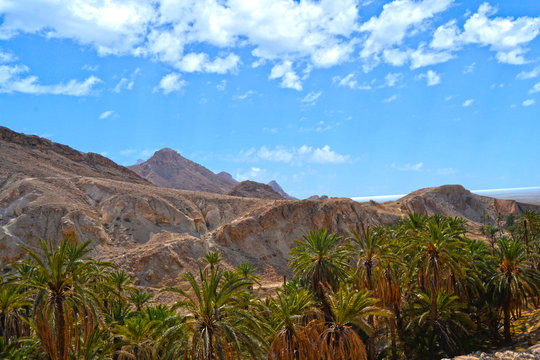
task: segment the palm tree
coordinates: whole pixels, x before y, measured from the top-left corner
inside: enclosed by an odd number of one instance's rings
[[[303,235],[303,241],[295,240],[297,246],[290,251],[290,256],[289,265],[293,268],[295,276],[306,282],[310,283],[313,290],[317,298],[322,304],[322,309],[327,320],[331,318],[331,311],[326,300],[325,292],[325,288],[336,289],[339,282],[345,278],[351,251],[348,245],[341,243],[342,238],[334,234],[328,234],[328,229],[322,229],[318,232],[312,231],[307,235]]]
[[[145,304],[148,303],[153,296],[153,294],[144,290],[138,289],[134,289],[129,296],[129,301],[134,305],[137,312],[141,312]]]
[[[351,230],[353,237],[349,239],[359,247],[356,271],[359,282],[358,289],[366,288],[373,296],[376,287],[378,287],[377,280],[378,275],[382,273],[384,257],[383,248],[383,229],[371,229],[370,227],[362,228],[362,236]],[[370,335],[368,343],[369,359],[374,360],[376,355],[375,350],[375,337]],[[371,315],[368,319],[369,326],[374,327],[374,319]]]
[[[76,351],[73,357],[79,360],[112,360],[114,352],[114,344],[109,331],[107,330],[96,327],[89,335],[86,339],[82,339],[81,343],[76,347]]]
[[[115,334],[119,336],[121,340],[121,346],[120,359],[151,360],[154,354],[154,343],[155,331],[159,324],[157,320],[151,320],[145,316],[136,316],[126,320],[124,325],[119,325],[114,328]]]
[[[0,336],[2,336],[6,347],[8,346],[12,337],[17,338],[21,336],[23,332],[24,323],[23,319],[25,318],[23,309],[30,307],[32,303],[30,299],[31,291],[25,289],[20,285],[12,281],[5,283],[1,280],[0,283]]]
[[[537,234],[538,228],[540,225],[540,214],[536,212],[531,210],[527,210],[523,215],[522,219],[523,233],[523,237],[525,241],[527,254],[530,255],[531,253],[530,245],[530,241],[534,239]]]
[[[308,318],[316,313],[315,302],[311,294],[305,288],[297,291],[278,291],[275,299],[270,302],[269,309],[272,323],[276,331],[276,334],[270,345],[268,356],[268,360],[298,360],[308,358],[313,352],[313,339],[309,339],[306,333],[305,323]]]
[[[26,247],[23,247],[30,256],[35,268],[28,280],[29,285],[35,288],[37,292],[34,303],[34,319],[37,331],[44,351],[52,360],[67,360],[70,355],[77,319],[86,325],[95,323],[95,307],[96,299],[94,295],[89,289],[100,277],[102,264],[85,258],[89,251],[90,241],[80,244],[73,243],[68,239],[64,239],[56,249],[53,248],[52,241],[46,242],[40,238],[44,257]],[[94,330],[86,326],[85,330]],[[78,318],[78,314],[84,314]]]
[[[488,237],[489,239],[489,241],[492,247],[494,247],[495,243],[495,234],[500,230],[490,224],[489,224],[482,226],[482,234]]]
[[[428,220],[425,228],[412,238],[414,245],[410,250],[414,252],[412,258],[411,269],[416,272],[417,276],[416,280],[422,291],[430,294],[431,298],[430,324],[431,330],[435,329],[437,317],[437,298],[439,290],[453,291],[457,286],[457,282],[465,276],[464,272],[466,261],[460,250],[465,245],[460,236],[460,232],[450,226],[448,222],[442,217],[434,216]],[[430,347],[433,348],[434,336],[430,341]]]
[[[365,345],[355,329],[356,327],[362,330],[369,336],[374,329],[366,322],[366,318],[376,315],[379,316],[389,316],[387,312],[375,306],[378,301],[370,296],[368,291],[364,290],[360,291],[354,290],[349,287],[341,287],[336,293],[332,293],[328,295],[328,301],[333,314],[332,321],[323,323],[322,320],[312,322],[312,325],[321,329],[319,341],[319,353],[322,359],[362,360],[367,359]]]
[[[200,285],[194,275],[188,272],[183,275],[190,287],[189,291],[176,287],[167,288],[162,291],[170,291],[178,293],[183,299],[175,304],[173,309],[181,309],[186,313],[185,322],[190,336],[188,340],[190,348],[190,356],[194,360],[235,359],[246,353],[255,358],[260,356],[265,347],[265,328],[261,321],[250,311],[249,304],[245,304],[243,291],[252,283],[239,278],[225,279],[223,269],[200,269]]]
[[[413,310],[416,314],[418,324],[422,330],[429,324],[429,331],[436,335],[439,345],[443,353],[435,354],[435,342],[430,341],[429,345],[434,348],[429,350],[432,359],[436,355],[440,356],[451,356],[465,350],[461,345],[463,337],[469,334],[469,329],[472,328],[472,323],[468,315],[463,310],[467,307],[459,302],[459,298],[451,293],[441,291],[437,293],[436,304],[437,310],[434,325],[431,325],[432,303],[432,295],[421,292],[418,293],[416,300],[413,304]]]
[[[210,268],[212,270],[223,260],[220,253],[216,251],[217,252],[209,252],[205,254],[203,260]]]
[[[243,262],[240,266],[236,267],[235,270],[240,277],[245,280],[250,281],[255,284],[259,284],[260,285],[259,281],[256,275],[255,274],[257,270],[257,268],[251,264],[247,263],[248,262]]]
[[[519,316],[522,309],[528,305],[529,299],[534,300],[533,303],[538,302],[538,292],[540,288],[540,273],[534,269],[526,267],[527,256],[524,248],[520,241],[516,239],[509,239],[503,237],[499,240],[496,254],[499,264],[499,269],[490,280],[488,285],[494,297],[494,301],[502,308],[504,320],[504,338],[507,343],[511,342],[510,321],[510,315]]]

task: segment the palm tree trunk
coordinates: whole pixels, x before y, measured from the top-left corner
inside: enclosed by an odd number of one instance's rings
[[[504,314],[504,336],[506,344],[511,342],[510,321],[510,312],[509,305],[505,304],[503,308]]]
[[[5,346],[7,347],[9,344],[9,338],[7,326],[7,315],[1,314],[0,315],[0,323],[2,327],[0,330],[0,336],[3,336],[4,338]]]
[[[392,354],[392,360],[397,360],[398,358],[396,340],[396,329],[395,320],[393,319],[389,319],[390,329],[391,340]]]
[[[371,327],[372,333],[369,337],[368,344],[368,355],[370,360],[375,360],[375,342],[374,316],[370,315],[368,318],[368,323]],[[370,293],[374,292],[373,291],[373,284],[372,265],[371,261],[366,261],[365,268],[366,268],[367,286]]]
[[[375,335],[374,322],[374,318],[371,314],[368,318],[368,324],[370,325],[372,334],[370,334],[368,342],[368,349],[369,359],[371,360],[375,360]]]
[[[69,354],[66,354],[65,333],[66,331],[65,320],[63,302],[60,297],[56,297],[55,302],[56,313],[55,314],[55,324],[56,328],[55,335],[57,354],[59,360],[63,360],[67,359]]]

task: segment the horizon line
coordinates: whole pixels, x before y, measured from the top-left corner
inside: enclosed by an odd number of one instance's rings
[[[397,194],[395,195],[383,195],[365,196],[361,196],[351,197],[352,200],[360,202],[371,201],[369,200],[378,201],[376,200],[388,201],[397,200],[409,194]],[[514,191],[527,190],[540,190],[540,186],[533,186],[531,187],[523,187],[503,188],[491,189],[469,190],[473,193],[478,194],[482,194],[494,192]]]

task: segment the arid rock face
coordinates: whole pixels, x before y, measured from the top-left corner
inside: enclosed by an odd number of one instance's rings
[[[138,285],[149,287],[177,284],[181,271],[197,269],[201,257],[209,250],[222,252],[226,266],[235,266],[247,261],[258,267],[264,284],[278,283],[284,275],[290,275],[287,265],[289,251],[294,245],[294,241],[310,231],[322,228],[347,236],[350,230],[359,231],[361,225],[375,225],[392,223],[414,211],[466,217],[474,228],[487,212],[494,220],[498,211],[505,215],[512,212],[519,215],[523,210],[540,208],[507,200],[498,200],[472,194],[460,186],[449,186],[419,190],[395,202],[379,203],[372,202],[360,203],[347,199],[293,200],[259,199],[163,188],[151,184],[130,171],[98,155],[81,153],[68,147],[40,138],[14,133],[4,128],[0,130],[0,257],[0,263],[8,263],[24,257],[20,244],[39,250],[39,237],[57,242],[67,235],[81,241],[92,240],[93,256],[111,261],[138,277]]]
[[[164,148],[154,153],[152,157],[145,162],[137,165],[127,167],[154,184],[161,187],[217,193],[225,193],[235,186],[237,182],[231,177],[230,179],[225,176],[220,176],[200,165],[183,157],[175,151],[168,148]]]
[[[282,195],[273,190],[273,188],[268,185],[252,181],[247,180],[242,182],[237,185],[226,194],[232,196],[246,197],[251,198],[272,199],[276,200],[285,198]]]
[[[295,200],[297,200],[293,197],[292,197],[286,193],[280,185],[274,180],[273,180],[268,183],[268,184],[274,191],[281,195],[284,199]]]

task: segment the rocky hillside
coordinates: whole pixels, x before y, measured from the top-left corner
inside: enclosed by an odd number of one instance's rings
[[[141,164],[129,166],[128,168],[154,184],[161,187],[217,193],[225,193],[235,186],[237,182],[231,177],[217,175],[208,169],[182,156],[177,152],[169,148],[164,148],[154,153],[151,158]]]
[[[270,199],[278,200],[285,198],[268,185],[252,181],[246,180],[238,184],[226,194],[230,196],[235,196],[251,198]]]
[[[127,167],[143,178],[160,187],[206,192],[244,197],[274,199],[294,199],[284,192],[277,182],[273,181],[267,185],[252,181],[240,183],[233,178],[232,175],[224,171],[216,174],[203,166],[192,161],[182,156],[175,151],[169,148],[164,148],[154,153],[151,158],[146,161],[138,161],[137,164]]]
[[[372,202],[360,203],[347,199],[291,200],[258,199],[157,187],[128,170],[97,154],[83,154],[66,146],[33,136],[27,136],[0,129],[0,262],[6,263],[21,258],[24,254],[18,245],[23,244],[37,249],[39,237],[58,240],[65,236],[92,241],[95,256],[115,263],[138,277],[140,285],[150,287],[176,284],[182,270],[196,270],[200,256],[210,250],[222,251],[226,266],[236,266],[246,260],[258,267],[265,285],[281,281],[283,275],[290,275],[287,265],[288,253],[297,239],[310,230],[322,228],[345,235],[351,230],[359,230],[361,226],[393,223],[411,211],[437,212],[445,215],[462,216],[470,220],[473,230],[483,213],[489,213],[494,219],[497,212],[518,214],[529,208],[540,211],[540,207],[475,195],[457,185],[419,190],[395,202],[379,203]],[[159,154],[156,159],[166,163],[178,157],[169,150]]]
[[[25,135],[0,126],[0,183],[18,174],[22,177],[52,178],[67,178],[75,176],[85,176],[132,182],[142,184],[150,183],[126,168],[118,165],[109,159],[98,154],[92,153],[82,153],[68,146],[56,143],[44,138],[33,135]]]
[[[294,200],[295,198],[287,194],[279,184],[274,180],[271,180],[267,185],[271,187],[274,191],[281,195],[283,198],[287,199]]]

